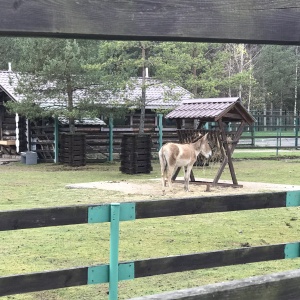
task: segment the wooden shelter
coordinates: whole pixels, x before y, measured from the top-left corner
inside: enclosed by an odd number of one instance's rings
[[[242,104],[239,98],[219,98],[197,99],[183,101],[181,105],[167,115],[166,118],[172,119],[176,119],[179,139],[181,143],[191,142],[195,136],[195,133],[201,132],[202,134],[209,131],[209,138],[213,153],[213,157],[219,157],[221,161],[221,165],[212,183],[213,185],[217,185],[225,166],[228,164],[232,179],[232,186],[239,187],[236,177],[232,161],[232,155],[246,124],[252,125],[255,120]],[[184,121],[187,120],[189,124],[193,124],[193,128],[183,128]],[[178,167],[172,179],[175,180],[180,170]],[[191,173],[191,182],[197,183],[192,172]],[[197,182],[201,184],[210,184],[207,182]]]

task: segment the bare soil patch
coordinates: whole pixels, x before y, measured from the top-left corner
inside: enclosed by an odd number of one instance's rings
[[[72,184],[66,186],[66,188],[77,189],[97,189],[115,191],[129,195],[139,195],[155,197],[186,197],[216,195],[236,194],[255,193],[260,192],[281,191],[300,190],[300,185],[290,185],[276,184],[252,182],[240,182],[238,184],[244,186],[235,188],[231,186],[230,187],[218,186],[211,186],[210,191],[206,191],[206,185],[190,183],[190,191],[185,193],[182,182],[173,182],[173,191],[170,191],[167,187],[165,195],[162,194],[161,180],[155,179],[146,181],[134,182],[125,180],[117,181],[105,181],[84,183]],[[202,178],[197,178],[196,181],[209,181],[209,180]],[[221,180],[220,183],[232,183],[229,181]]]

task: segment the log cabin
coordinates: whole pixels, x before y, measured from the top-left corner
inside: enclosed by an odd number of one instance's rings
[[[0,71],[0,140],[1,154],[9,156],[18,155],[23,151],[36,151],[40,162],[54,162],[54,119],[50,118],[46,119],[29,120],[22,116],[10,113],[5,106],[5,103],[9,101],[22,101],[23,95],[16,93],[17,81],[16,73],[9,71]],[[113,148],[114,156],[118,159],[121,148],[121,140],[124,133],[137,133],[139,129],[140,117],[140,109],[133,104],[140,100],[142,82],[142,78],[134,78],[132,87],[110,100],[114,103],[117,101],[121,104],[125,102],[131,101],[133,105],[124,118],[114,119],[112,128],[108,128],[109,120],[107,116],[101,116],[92,120],[87,118],[75,121],[75,131],[86,133],[86,137],[87,147],[86,146],[87,162],[93,162],[104,161],[108,159],[109,147],[109,136],[113,131]],[[164,111],[168,112],[173,109],[184,100],[192,99],[194,95],[182,87],[175,85],[167,85],[158,80],[151,78],[147,78],[145,128],[145,132],[151,133],[153,141],[153,151],[157,151],[158,145],[158,114]],[[166,139],[177,139],[175,122],[171,122],[163,118],[163,123],[166,133]],[[62,117],[59,120],[59,133],[68,131],[68,123],[66,119]]]

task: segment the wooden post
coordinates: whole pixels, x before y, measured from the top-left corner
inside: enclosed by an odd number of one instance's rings
[[[227,163],[228,163],[230,169],[231,175],[233,182],[234,185],[238,185],[233,166],[231,158],[231,156],[233,153],[237,144],[237,142],[242,134],[245,122],[243,120],[241,123],[234,138],[234,142],[232,145],[231,149],[228,148],[228,145],[226,141],[226,136],[223,130],[223,127],[222,120],[219,120],[219,123],[222,135],[223,141],[225,140],[224,147],[225,145],[225,150],[227,155],[224,159],[221,166],[220,167],[216,176],[214,179],[213,184],[217,184],[222,174]]]

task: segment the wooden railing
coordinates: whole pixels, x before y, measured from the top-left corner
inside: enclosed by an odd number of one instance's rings
[[[174,216],[209,213],[299,206],[300,202],[300,191],[291,191],[289,192],[280,192],[217,196],[164,200],[129,202],[118,204],[88,205],[9,211],[0,211],[0,231],[89,223],[111,222],[111,257],[109,265],[104,265],[77,267],[70,269],[58,270],[36,273],[0,277],[0,296],[61,288],[74,286],[110,282],[110,299],[117,299],[117,286],[119,280],[131,279],[162,274],[208,268],[265,261],[299,257],[299,242],[233,249],[166,257],[153,258],[142,260],[123,262],[118,262],[118,225],[120,221],[131,221],[138,219],[156,218]],[[295,295],[300,298],[300,284],[294,290]],[[200,297],[190,299],[209,299]],[[277,297],[271,299],[282,299]]]

